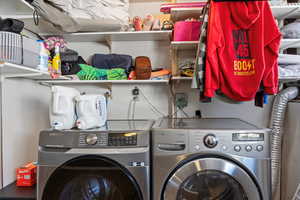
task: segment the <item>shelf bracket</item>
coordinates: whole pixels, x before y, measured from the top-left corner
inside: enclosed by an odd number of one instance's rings
[[[288,18],[288,17],[300,9],[299,8],[298,6],[297,8],[295,8],[289,12],[279,17],[278,18],[278,24],[279,28],[282,28],[284,25],[284,19]]]
[[[12,75],[14,74],[9,74],[3,75],[5,79],[6,78],[24,78],[29,77],[40,76],[44,74],[42,73],[27,73],[25,74],[16,74]]]
[[[297,41],[296,41],[292,43],[286,44],[288,45],[282,46],[280,47],[280,51],[281,53],[284,49],[285,50],[289,48],[294,48],[289,46],[291,46],[297,44],[299,44],[300,42],[300,40],[299,40]],[[296,48],[296,47],[295,46],[295,48]]]
[[[287,18],[295,12],[299,10],[299,7],[298,7],[296,8],[295,8],[289,12],[279,17],[277,17],[281,20],[283,20]]]
[[[112,41],[110,37],[105,37],[105,41],[109,49],[109,53],[111,54],[112,52]]]
[[[53,85],[50,83],[39,81],[38,83],[43,86],[50,87],[50,89]]]

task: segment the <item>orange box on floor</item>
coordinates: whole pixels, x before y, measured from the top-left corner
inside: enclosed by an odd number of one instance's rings
[[[17,169],[16,171],[17,181],[17,186],[34,186],[32,185],[36,184],[36,172],[37,168],[35,164],[34,163],[30,163],[22,167]]]

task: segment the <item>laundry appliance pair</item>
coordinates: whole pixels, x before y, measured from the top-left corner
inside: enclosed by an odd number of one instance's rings
[[[237,119],[174,119],[162,118],[153,125],[153,121],[143,120],[108,120],[106,128],[87,131],[72,130],[68,131],[42,131],[40,137],[39,157],[38,200],[76,200],[80,199],[119,200],[226,200],[270,200],[271,179],[270,154],[270,137],[268,129],[262,129]]]

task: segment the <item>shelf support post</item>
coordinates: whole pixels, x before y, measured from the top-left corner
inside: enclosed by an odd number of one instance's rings
[[[178,74],[178,52],[177,48],[172,49],[171,47],[171,53],[170,51],[171,57],[171,66],[172,74],[173,76],[177,76]]]

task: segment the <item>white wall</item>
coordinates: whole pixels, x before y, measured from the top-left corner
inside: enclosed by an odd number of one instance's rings
[[[28,14],[32,13],[32,10],[26,6],[20,1],[22,0],[0,0],[0,13],[2,14],[13,15],[17,13],[20,14]]]
[[[37,160],[38,135],[40,130],[44,129],[49,127],[48,106],[49,93],[50,89],[27,80],[20,80],[6,79],[3,84],[3,94],[2,101],[3,110],[2,114],[3,120],[2,144],[3,164],[3,186],[9,184],[15,180],[15,169],[29,162]]]
[[[254,124],[260,127],[268,127],[272,106],[273,98],[271,95],[269,98],[269,103],[263,106],[264,108],[257,107],[254,105],[254,101],[239,103],[235,104],[226,102],[221,98],[217,97],[212,99],[212,103],[199,103],[199,94],[198,90],[194,89],[190,89],[190,81],[180,82],[180,83],[176,85],[177,92],[184,92],[188,91],[188,95],[189,105],[185,110],[190,116],[194,116],[195,110],[201,110],[203,117],[215,117],[240,118],[244,120]]]

